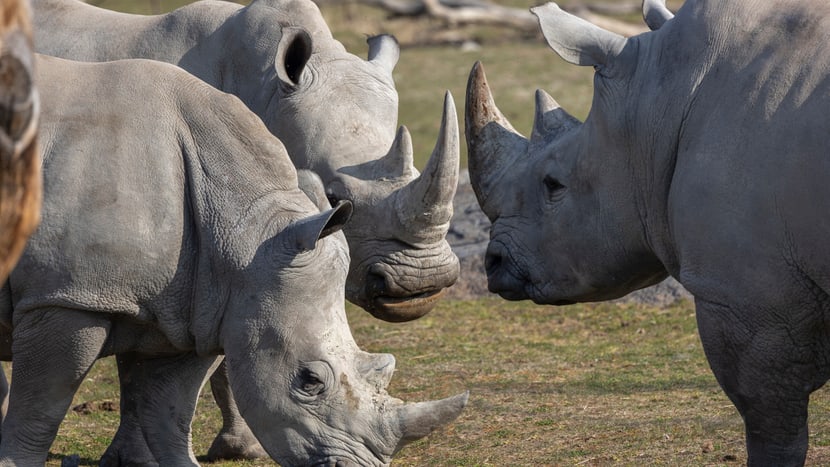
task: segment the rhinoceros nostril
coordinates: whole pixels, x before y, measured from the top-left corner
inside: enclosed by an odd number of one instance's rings
[[[488,276],[496,274],[501,267],[503,260],[501,253],[497,251],[488,251],[485,257],[485,269]]]
[[[385,277],[377,273],[371,272],[367,275],[366,284],[366,290],[367,296],[374,298],[374,297],[385,296],[387,293],[387,289]]]

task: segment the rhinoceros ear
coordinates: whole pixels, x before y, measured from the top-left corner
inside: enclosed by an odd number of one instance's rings
[[[565,60],[573,64],[600,67],[607,65],[609,61],[620,54],[626,42],[625,38],[619,35],[600,28],[587,21],[563,11],[556,3],[548,3],[541,6],[531,8],[531,12],[537,16],[539,21],[542,32],[549,46]]]
[[[651,30],[657,30],[674,17],[673,13],[668,9],[664,0],[643,0],[642,11],[644,20]]]
[[[277,75],[281,81],[292,87],[298,85],[303,71],[312,53],[312,40],[307,31],[301,28],[293,27],[285,27],[282,32],[282,36],[278,45],[275,66]]]
[[[329,209],[332,207],[327,198],[324,185],[319,175],[312,171],[305,169],[299,169],[297,172],[299,187],[311,200],[322,211]]]
[[[400,52],[400,48],[397,39],[391,35],[384,34],[370,37],[367,40],[369,48],[368,55],[368,61],[378,64],[391,73],[399,60]]]
[[[348,201],[340,201],[337,206],[321,213],[310,216],[291,225],[292,234],[296,240],[296,247],[302,251],[309,251],[315,248],[317,241],[342,229],[351,216],[353,211],[352,203]]]

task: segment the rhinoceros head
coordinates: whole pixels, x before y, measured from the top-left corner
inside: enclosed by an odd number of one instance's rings
[[[4,280],[22,252],[28,238],[39,222],[41,192],[40,171],[40,156],[36,139],[39,117],[38,95],[33,82],[34,74],[34,58],[28,1],[18,0],[7,0],[0,7],[0,279]]]
[[[366,353],[360,350],[352,337],[345,314],[343,293],[348,266],[348,249],[342,234],[337,232],[351,213],[350,203],[344,201],[332,210],[296,221],[263,246],[245,272],[239,288],[229,300],[229,315],[223,320],[221,338],[228,365],[231,387],[243,416],[268,453],[283,466],[388,465],[394,453],[406,444],[455,419],[466,404],[467,393],[440,401],[407,404],[388,395],[386,389],[394,372],[395,360],[391,355]]]
[[[647,243],[637,196],[641,191],[633,174],[642,162],[632,150],[635,145],[626,136],[631,122],[622,106],[629,91],[633,58],[627,40],[566,13],[552,3],[531,10],[539,17],[547,42],[568,62],[596,67],[594,104],[585,123],[581,123],[565,111],[546,93],[537,90],[535,120],[531,138],[527,139],[518,133],[496,107],[481,64],[474,65],[468,84],[466,126],[471,181],[481,207],[493,223],[485,262],[489,289],[509,299],[531,299],[540,303],[560,304],[614,298],[662,279],[667,275]]]
[[[443,290],[456,282],[459,271],[458,261],[445,238],[452,213],[452,200],[457,185],[459,153],[456,115],[451,102],[447,103],[442,131],[436,150],[422,175],[413,167],[411,139],[405,127],[397,130],[398,98],[392,74],[399,56],[399,46],[392,36],[382,35],[369,38],[368,60],[363,59],[347,52],[331,35],[324,22],[311,22],[309,18],[321,17],[313,3],[287,0],[257,0],[248,7],[245,14],[261,22],[266,9],[293,9],[282,17],[299,18],[281,28],[274,53],[274,68],[263,72],[266,79],[253,107],[269,128],[285,145],[296,167],[313,171],[320,175],[331,203],[347,199],[354,204],[354,218],[343,230],[350,245],[352,262],[346,292],[348,299],[380,318],[389,321],[404,321],[422,316],[432,308]]]

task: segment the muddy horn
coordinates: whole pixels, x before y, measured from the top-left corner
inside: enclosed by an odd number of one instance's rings
[[[21,7],[11,13],[12,17],[6,20],[11,31],[0,36],[0,126],[0,214],[0,279],[4,280],[22,252],[27,239],[39,223],[41,194],[40,157],[37,141],[39,114],[39,99],[34,83],[34,58],[28,14],[28,8]]]
[[[452,202],[456,191],[459,171],[459,134],[456,110],[451,94],[446,92],[444,102],[444,109],[439,137],[431,156],[423,172],[400,191],[396,199],[396,208],[401,224],[407,227],[409,232],[417,233],[418,238],[426,243],[438,242],[445,237],[453,211]]]
[[[466,405],[469,397],[469,390],[465,392],[442,400],[407,404],[400,407],[398,413],[402,435],[395,450],[397,452],[406,445],[426,436],[436,429],[448,424],[457,418]]]
[[[471,182],[480,205],[491,221],[497,214],[494,206],[488,206],[487,199],[499,177],[519,154],[525,154],[529,140],[517,132],[496,106],[487,82],[483,66],[480,62],[476,62],[471,71],[467,85],[465,123],[465,132],[468,149],[468,164]]]

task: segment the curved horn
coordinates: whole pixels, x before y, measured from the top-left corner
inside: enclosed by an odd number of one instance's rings
[[[580,125],[580,122],[559,106],[559,105],[551,96],[541,89],[537,89],[535,97],[536,107],[533,128],[530,140],[532,145],[546,144],[554,140],[566,132]]]
[[[452,204],[458,181],[460,152],[458,123],[455,105],[449,90],[445,95],[441,127],[438,139],[427,165],[418,177],[400,190],[396,200],[396,206],[400,222],[411,232],[417,232],[417,236],[427,242],[444,237],[453,212]]]
[[[39,96],[34,81],[34,58],[28,2],[21,2],[20,7],[11,9],[4,21],[5,31],[0,36],[0,74],[3,78],[0,82],[0,169],[0,279],[5,279],[22,252],[28,238],[39,224],[42,192],[41,177],[41,158],[37,138],[40,110]]]
[[[645,22],[651,30],[658,30],[668,21],[674,17],[673,13],[668,9],[664,0],[643,0],[642,8],[643,16]]]
[[[591,66],[603,66],[608,64],[609,60],[621,53],[626,41],[622,36],[603,29],[583,19],[565,12],[553,2],[540,6],[531,8],[531,12],[537,16],[539,21],[542,32],[549,46],[565,60],[573,64]]]
[[[398,413],[402,435],[395,450],[396,454],[405,445],[424,437],[436,429],[449,423],[456,419],[466,405],[469,397],[469,390],[465,392],[442,400],[407,404],[398,409]]]
[[[496,214],[494,209],[490,209],[486,201],[494,186],[503,172],[518,155],[526,152],[528,143],[527,139],[516,131],[496,106],[488,85],[483,66],[480,62],[476,62],[471,71],[467,86],[465,122],[465,131],[468,149],[468,165],[472,187],[483,210],[492,220]]]

